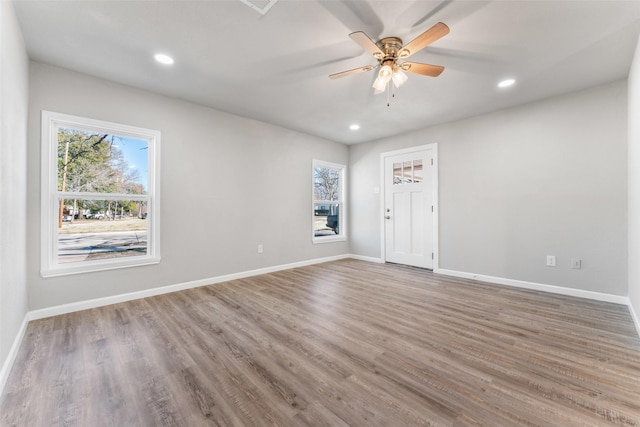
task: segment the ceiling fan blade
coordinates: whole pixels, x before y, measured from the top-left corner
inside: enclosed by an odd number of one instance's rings
[[[384,53],[376,44],[373,40],[362,31],[360,31],[349,34],[349,37],[370,53],[377,59],[381,59],[384,55]]]
[[[404,46],[399,52],[398,56],[402,58],[406,58],[414,54],[425,47],[441,38],[449,33],[449,28],[445,23],[439,22]]]
[[[329,75],[330,78],[334,79],[344,77],[350,75],[356,74],[372,70],[375,67],[371,66],[363,66],[365,67],[361,67],[354,69],[345,71]]]
[[[440,75],[444,71],[444,67],[435,65],[411,62],[405,62],[400,65],[400,67],[402,70],[410,72],[427,76],[436,77]]]

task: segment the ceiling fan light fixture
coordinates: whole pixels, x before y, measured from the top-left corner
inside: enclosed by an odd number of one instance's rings
[[[388,65],[383,65],[379,73],[379,77],[381,78],[385,78],[392,75],[393,71],[392,67]]]
[[[393,73],[391,77],[392,80],[397,89],[398,88],[408,80],[408,76],[399,68],[396,68]]]
[[[386,88],[388,83],[392,79],[393,69],[388,65],[383,65],[380,70],[378,76],[375,80],[372,86],[375,90],[374,94],[378,94],[384,92]]]
[[[378,76],[374,82],[372,86],[375,90],[375,94],[381,93],[385,91],[390,80],[391,80],[391,75],[386,75],[388,76]]]
[[[375,89],[374,93],[377,94],[384,92],[386,88],[388,81],[389,80],[385,80],[385,78],[378,76],[374,82],[372,86]]]

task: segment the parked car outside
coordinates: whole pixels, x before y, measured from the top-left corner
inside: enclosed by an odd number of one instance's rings
[[[327,217],[327,221],[326,226],[332,229],[335,234],[339,234],[339,215],[328,215]]]

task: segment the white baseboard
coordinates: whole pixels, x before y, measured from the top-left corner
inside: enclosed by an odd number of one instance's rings
[[[45,308],[28,312],[26,321],[33,320],[134,300],[222,282],[306,266],[349,258],[376,263],[384,263],[381,258],[370,257],[352,254],[345,254],[336,256],[321,258],[274,266],[193,281],[134,292]],[[640,336],[640,321],[632,306],[628,297],[564,287],[470,273],[436,268],[434,273],[509,286],[584,298],[601,301],[622,304],[628,306]],[[21,333],[23,334],[26,327],[26,322]]]
[[[273,272],[349,258],[349,255],[334,256],[303,261],[287,264],[263,268],[193,281],[179,284],[165,286],[129,293],[55,306],[37,310],[29,311],[28,316],[29,320],[34,320],[79,311],[124,302],[194,288],[232,280],[250,277]]]
[[[385,261],[380,258],[371,257],[359,255],[352,254],[348,254],[348,258],[364,261],[375,263],[385,263],[383,262]]]
[[[0,373],[0,396],[2,395],[10,373],[15,361],[26,331],[29,320],[28,312],[27,313],[16,336],[8,354],[2,366]]]
[[[444,269],[435,269],[434,273],[457,277],[502,285],[546,292],[595,300],[606,302],[615,303],[630,306],[630,301],[628,297],[578,289],[517,280],[490,276]]]

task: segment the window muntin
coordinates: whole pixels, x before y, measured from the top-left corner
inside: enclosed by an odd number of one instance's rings
[[[312,169],[313,193],[313,222],[312,233],[314,243],[320,243],[345,240],[345,211],[344,207],[345,171],[345,166],[332,163],[314,160]]]
[[[42,261],[41,272],[44,277],[155,263],[159,262],[158,173],[160,133],[156,131],[44,111],[42,117],[43,168],[42,177]]]

